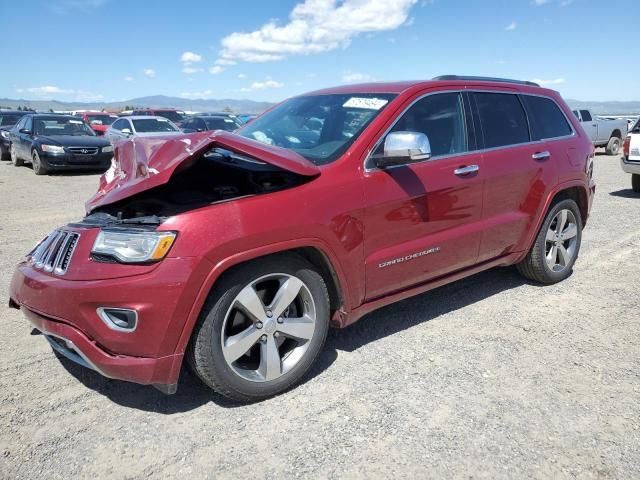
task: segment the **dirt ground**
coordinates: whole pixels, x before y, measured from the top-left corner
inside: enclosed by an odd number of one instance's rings
[[[303,385],[277,398],[247,406],[232,404],[206,389],[188,372],[183,373],[177,395],[167,397],[152,388],[107,379],[55,356],[42,336],[33,336],[22,314],[7,307],[9,281],[16,261],[52,228],[82,217],[84,200],[96,190],[97,174],[36,177],[29,168],[0,163],[0,300],[0,478],[144,478],[149,477],[318,478],[393,477],[436,478],[640,478],[640,197],[630,190],[630,177],[621,171],[618,158],[598,154],[596,161],[597,196],[573,276],[559,285],[543,287],[527,283],[512,269],[495,269],[374,312],[349,329],[332,331],[320,361]]]

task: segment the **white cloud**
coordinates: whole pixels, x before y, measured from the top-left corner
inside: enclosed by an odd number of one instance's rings
[[[155,70],[149,68],[143,70],[144,75],[148,77],[149,78],[153,78],[157,75],[156,74]]]
[[[517,27],[517,25],[515,21],[513,22],[512,22],[508,25],[505,27],[505,31],[512,31],[516,29]]]
[[[363,73],[351,72],[348,71],[343,73],[342,77],[342,81],[346,83],[352,83],[367,82],[375,80],[371,75]]]
[[[225,59],[217,59],[215,62],[216,65],[220,65],[227,66],[235,65],[237,62],[233,60]]]
[[[501,65],[506,64],[506,61],[504,60],[497,60],[493,63]]]
[[[249,33],[235,32],[222,39],[221,59],[234,61],[261,62],[280,60],[292,55],[309,54],[324,52],[347,46],[354,37],[362,33],[393,30],[408,22],[410,10],[418,0],[307,0],[295,6],[289,16],[289,22],[280,27],[275,20],[264,25],[258,30]]]
[[[180,61],[187,64],[188,64],[200,62],[202,60],[202,56],[198,54],[188,51],[185,52],[181,54]]]
[[[553,85],[558,85],[566,83],[566,80],[563,78],[557,78],[555,79],[546,80],[544,79],[536,79],[530,80],[533,82],[538,84],[542,86]]]
[[[75,96],[76,100],[81,101],[88,101],[86,102],[104,100],[104,95],[90,92],[82,90],[78,90],[76,91],[75,92]]]
[[[71,89],[64,89],[54,86],[42,86],[40,87],[34,87],[26,88],[27,92],[39,95],[62,94],[70,94],[75,92]]]
[[[209,73],[216,75],[223,72],[225,69],[226,68],[219,66],[221,65],[214,65],[214,66],[208,68]]]
[[[274,88],[280,88],[284,87],[284,83],[272,80],[273,79],[268,79],[263,82],[253,82],[250,87],[242,88],[241,87],[240,91],[245,92],[249,92],[257,90],[269,89]]]
[[[238,79],[246,79],[247,77],[247,75],[243,73],[239,73],[237,76]]]
[[[204,71],[203,68],[188,66],[184,66],[182,70],[183,73],[188,74],[192,74],[202,72]]]
[[[212,97],[213,91],[209,89],[208,90],[191,92],[184,92],[180,94],[180,96],[189,99],[207,99]]]
[[[124,77],[124,80],[129,82],[134,81],[134,78],[131,76],[128,75]]]

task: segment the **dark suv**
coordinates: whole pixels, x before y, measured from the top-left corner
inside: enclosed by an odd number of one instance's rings
[[[280,393],[300,381],[321,352],[329,326],[345,327],[377,308],[493,267],[515,265],[526,278],[546,285],[567,279],[577,258],[595,190],[592,174],[594,146],[558,93],[528,82],[448,76],[429,81],[351,85],[309,93],[283,102],[234,133],[219,131],[188,134],[169,139],[142,138],[117,143],[114,166],[102,177],[97,193],[86,203],[87,217],[53,231],[19,264],[11,282],[10,305],[21,309],[57,352],[108,377],[154,385],[167,393],[175,392],[184,357],[204,383],[233,399],[252,401]]]
[[[10,135],[9,130],[27,113],[23,111],[0,110],[0,159],[4,160],[10,156]]]

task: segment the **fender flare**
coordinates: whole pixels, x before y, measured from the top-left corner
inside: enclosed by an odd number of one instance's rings
[[[317,238],[300,238],[266,245],[253,249],[240,252],[225,258],[216,263],[209,273],[200,287],[183,327],[175,349],[175,354],[183,354],[186,350],[193,330],[208,296],[220,276],[234,266],[269,255],[299,248],[316,248],[326,257],[335,273],[339,289],[343,292],[344,308],[349,309],[348,301],[349,297],[346,288],[348,284],[341,265],[332,249],[323,241]]]

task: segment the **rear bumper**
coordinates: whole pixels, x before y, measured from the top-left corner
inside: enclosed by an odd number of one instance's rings
[[[621,166],[624,172],[631,174],[640,174],[640,158],[636,157],[629,160],[628,157],[621,157]]]
[[[106,377],[148,385],[173,385],[177,384],[183,354],[175,354],[159,358],[136,357],[112,354],[103,349],[78,329],[66,323],[51,319],[40,313],[22,306],[22,310],[34,328],[44,334],[54,350],[71,360],[81,365],[94,370]]]

